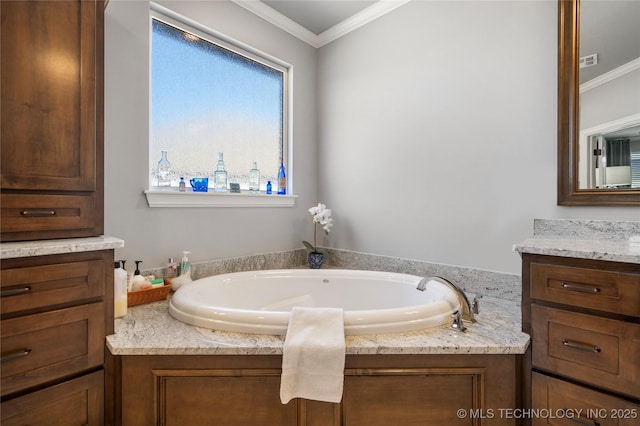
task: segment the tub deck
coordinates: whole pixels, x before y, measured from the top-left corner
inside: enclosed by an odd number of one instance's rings
[[[130,308],[126,316],[115,321],[115,334],[107,337],[107,347],[113,355],[281,355],[284,343],[284,336],[277,336],[224,332],[189,325],[172,318],[168,312],[168,301],[162,301]],[[480,313],[476,316],[478,323],[466,324],[468,328],[464,334],[445,326],[403,333],[381,334],[346,337],[346,355],[355,354],[524,354],[529,344],[529,336],[521,331],[521,312],[519,303],[484,296],[480,301]]]

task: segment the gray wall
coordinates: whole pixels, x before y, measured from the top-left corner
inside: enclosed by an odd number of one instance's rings
[[[519,273],[520,257],[511,251],[512,244],[531,235],[533,218],[640,219],[639,208],[560,207],[556,205],[556,118],[557,4],[553,1],[455,1],[413,1],[368,25],[320,49],[318,60],[319,195],[335,212],[335,227],[329,243],[339,248],[498,271]]]
[[[124,239],[126,246],[116,252],[116,258],[143,259],[145,268],[161,267],[169,256],[179,257],[181,250],[191,250],[194,262],[302,247],[299,240],[312,238],[308,208],[321,200],[334,210],[335,225],[324,246],[518,274],[521,261],[510,247],[532,233],[533,218],[639,219],[638,208],[573,208],[556,206],[556,3],[549,1],[497,2],[412,2],[326,46],[316,50],[234,4],[222,1],[165,2],[161,4],[289,63],[294,67],[294,131],[293,178],[297,199],[295,208],[223,209],[149,209],[143,194],[147,184],[148,117],[148,2],[111,0],[107,8],[105,49],[106,233]]]
[[[125,239],[125,247],[116,251],[116,258],[127,258],[131,267],[134,259],[143,260],[142,268],[149,269],[165,265],[168,257],[180,257],[183,250],[193,251],[190,258],[192,262],[299,248],[302,231],[309,227],[306,210],[316,202],[316,50],[236,5],[225,1],[192,1],[158,2],[164,6],[288,63],[293,66],[293,102],[295,151],[293,155],[293,185],[299,197],[294,208],[149,208],[143,192],[148,184],[149,90],[149,6],[147,1],[126,1],[110,0],[105,18],[105,233]],[[215,168],[216,158],[211,158],[211,168]]]

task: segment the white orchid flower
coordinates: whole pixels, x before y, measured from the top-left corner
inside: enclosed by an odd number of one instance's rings
[[[316,224],[320,224],[323,228],[326,234],[328,234],[333,224],[333,218],[330,217],[332,213],[331,209],[327,209],[325,204],[319,202],[318,205],[310,208],[309,207],[308,212],[313,216],[314,230],[314,243],[312,246],[308,241],[303,241],[303,243],[307,249],[311,252],[318,252],[317,246],[316,229]]]

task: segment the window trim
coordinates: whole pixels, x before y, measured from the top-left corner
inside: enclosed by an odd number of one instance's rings
[[[283,117],[282,156],[287,172],[287,195],[267,194],[263,192],[256,194],[245,192],[239,194],[235,193],[194,193],[188,188],[186,192],[179,192],[176,187],[166,191],[162,191],[151,185],[151,180],[147,184],[147,189],[144,191],[149,207],[290,207],[294,205],[297,197],[293,191],[292,154],[292,78],[293,66],[268,54],[203,25],[154,2],[150,2],[149,19],[149,41],[152,37],[152,20],[156,19],[187,32],[191,32],[204,39],[240,55],[273,68],[277,69],[283,73]],[[149,110],[151,105],[151,77],[152,67],[149,66]],[[151,64],[153,50],[149,49],[149,64]],[[149,119],[149,133],[151,136],[151,113]]]
[[[191,192],[180,192],[173,187],[171,191],[147,190],[144,191],[149,207],[293,207],[298,195],[279,195],[275,193],[270,195],[262,193],[258,194],[248,193],[239,193]]]

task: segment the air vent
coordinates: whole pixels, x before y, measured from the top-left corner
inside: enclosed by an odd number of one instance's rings
[[[596,53],[591,55],[585,56],[580,58],[579,62],[580,68],[584,68],[592,66],[597,64],[598,62],[598,54]]]

